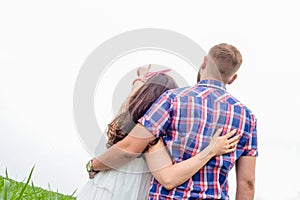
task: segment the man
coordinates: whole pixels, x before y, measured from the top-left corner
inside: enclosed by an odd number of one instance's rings
[[[236,151],[232,153],[214,157],[200,170],[196,174],[183,184],[172,190],[166,190],[158,181],[153,178],[150,189],[149,199],[228,199],[228,188],[227,177],[234,164],[236,164],[237,187],[236,194],[236,199],[241,200],[254,199],[254,193],[255,165],[257,152],[256,119],[252,112],[226,91],[225,84],[231,84],[237,77],[236,73],[242,62],[242,57],[240,53],[234,46],[226,44],[220,44],[211,48],[199,70],[198,78],[198,82],[195,86],[171,90],[163,94],[152,106],[126,138],[119,142],[98,158],[92,160],[93,170],[105,170],[119,165],[124,162],[127,162],[141,153],[155,138],[162,137],[175,163],[185,160],[196,154],[205,147],[216,128],[223,127],[224,132],[228,132],[232,129],[237,129],[237,133],[242,135]]]

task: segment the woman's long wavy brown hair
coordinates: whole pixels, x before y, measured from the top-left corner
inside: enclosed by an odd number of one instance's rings
[[[144,85],[143,85],[130,97],[129,102],[126,108],[117,116],[113,120],[109,125],[108,123],[108,129],[107,134],[108,138],[107,147],[109,147],[125,138],[128,134],[133,128],[141,117],[142,117],[155,101],[159,96],[169,89],[173,89],[178,87],[176,83],[173,78],[168,75],[164,74],[157,74],[146,81]]]

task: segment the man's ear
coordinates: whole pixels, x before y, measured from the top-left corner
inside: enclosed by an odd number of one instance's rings
[[[200,68],[202,69],[200,70],[204,70],[206,68],[208,60],[206,55],[205,57],[204,55],[204,58]]]
[[[229,84],[233,83],[236,79],[237,78],[237,74],[234,74],[233,76],[228,83]]]

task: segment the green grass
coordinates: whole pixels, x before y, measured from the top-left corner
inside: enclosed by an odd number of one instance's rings
[[[59,191],[55,192],[51,191],[50,185],[48,185],[48,190],[43,189],[39,187],[34,186],[33,182],[32,181],[30,182],[34,170],[34,166],[31,170],[29,175],[25,182],[17,182],[9,178],[7,170],[6,169],[6,173],[5,177],[0,177],[0,200],[73,200],[75,199],[74,195],[76,191],[76,190],[70,195],[64,195],[57,192]]]

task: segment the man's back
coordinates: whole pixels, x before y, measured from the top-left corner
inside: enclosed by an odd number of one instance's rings
[[[178,163],[195,155],[206,147],[217,128],[223,127],[223,134],[233,129],[237,129],[237,134],[243,134],[237,147],[237,152],[215,157],[208,162],[209,163],[185,183],[170,191],[165,190],[154,178],[151,183],[150,194],[150,199],[185,199],[189,198],[196,199],[228,199],[228,190],[227,177],[236,160],[243,156],[257,156],[256,146],[257,144],[256,133],[256,120],[253,114],[247,108],[226,92],[225,87],[221,82],[213,80],[204,80],[192,87],[172,90],[162,95],[140,121],[145,127],[157,137],[162,136],[171,154],[174,163]]]

